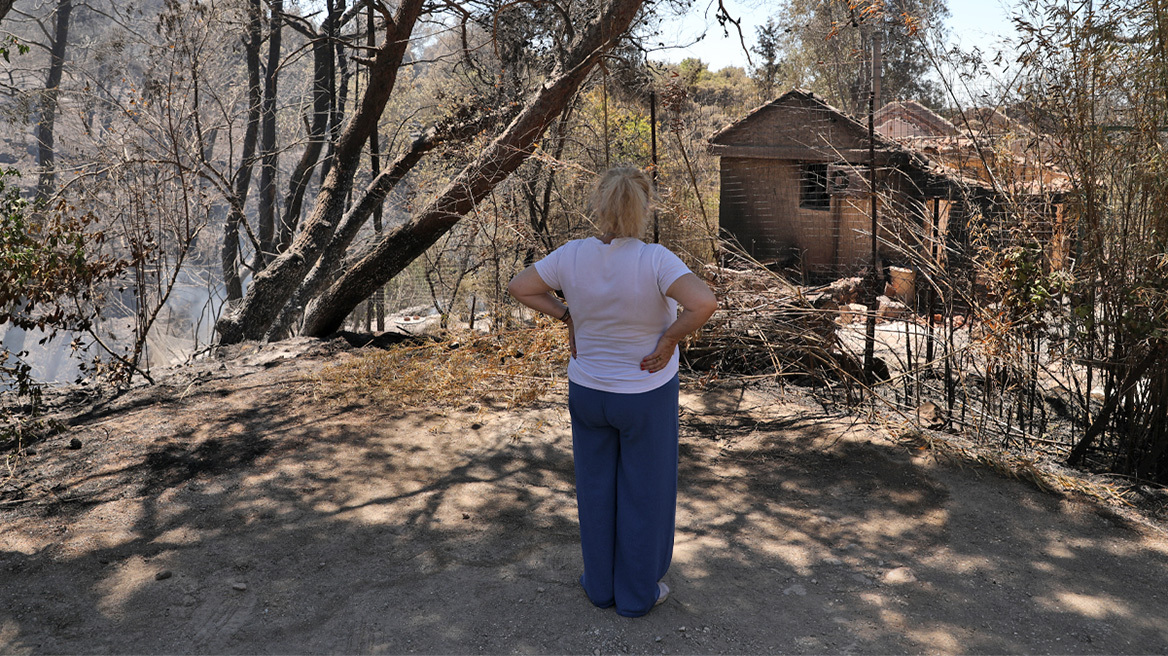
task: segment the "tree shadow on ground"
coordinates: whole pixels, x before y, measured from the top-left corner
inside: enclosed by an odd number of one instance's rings
[[[172,406],[135,405],[105,423],[74,428],[91,447],[89,458],[64,472],[58,503],[7,510],[0,545],[0,651],[7,653],[319,653],[600,653],[919,652],[1133,653],[1162,651],[1168,642],[1159,596],[1168,583],[1164,542],[1140,534],[1089,505],[1070,502],[984,472],[935,465],[854,422],[804,406],[758,404],[745,410],[741,393],[715,393],[686,402],[678,525],[670,600],[642,619],[629,620],[590,606],[575,582],[580,569],[567,412],[557,403],[504,413],[433,409],[408,412],[365,404],[325,405],[281,386],[278,371],[252,385],[230,390],[209,383]]]

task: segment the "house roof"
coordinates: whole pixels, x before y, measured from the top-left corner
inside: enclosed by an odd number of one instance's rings
[[[866,130],[859,122],[843,111],[833,106],[824,99],[811,91],[797,88],[793,89],[773,100],[763,104],[750,111],[742,118],[727,125],[710,137],[709,142],[718,144],[731,142],[736,136],[752,124],[766,120],[768,112],[783,106],[795,104],[813,107],[821,110],[837,120],[846,123],[852,123],[856,129]]]
[[[867,166],[870,156],[868,127],[854,117],[835,107],[813,92],[801,89],[793,89],[776,99],[753,110],[741,119],[724,127],[710,138],[710,152],[725,157],[780,159],[803,161],[838,162],[842,161]],[[903,170],[920,172],[930,180],[929,186],[944,181],[936,179],[939,173],[944,180],[952,177],[940,171],[922,154],[876,132],[873,143],[878,166],[895,166]]]
[[[950,122],[926,107],[914,101],[895,101],[885,105],[875,112],[874,117],[875,129],[890,138],[904,137],[951,136],[959,134],[957,128]]]
[[[874,124],[881,117],[886,128],[903,127],[909,134],[895,138],[878,130],[874,142],[878,163],[922,171],[933,183],[952,184],[989,190],[1004,186],[1028,194],[1067,191],[1072,187],[1069,178],[1050,163],[1040,151],[1036,158],[1016,141],[1002,141],[1001,135],[1009,120],[999,112],[975,111],[966,115],[978,118],[966,122],[966,131],[960,132],[953,124],[918,103],[908,101],[885,104],[873,117]],[[866,165],[869,155],[868,126],[812,92],[794,88],[774,100],[755,108],[741,119],[722,128],[709,138],[709,149],[715,156],[831,162],[836,160]],[[1016,138],[1033,139],[1035,135],[1026,129],[1010,131]]]
[[[820,96],[804,89],[793,89],[779,97],[750,111],[745,117],[722,128],[709,139],[712,152],[718,155],[783,159],[788,157],[792,159],[853,160],[866,154],[869,146],[867,127],[848,114],[830,104]],[[898,149],[897,145],[877,135],[876,146],[879,150]]]
[[[958,132],[950,135],[925,135],[900,137],[897,142],[920,152],[946,170],[967,180],[974,180],[985,188],[1004,188],[1024,194],[1060,193],[1072,190],[1074,186],[1069,176],[1052,161],[1053,148],[1049,137],[993,108],[969,108],[958,117]]]

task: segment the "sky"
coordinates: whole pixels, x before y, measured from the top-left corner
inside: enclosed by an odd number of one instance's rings
[[[666,43],[687,43],[706,30],[706,37],[693,46],[660,51],[651,55],[651,59],[676,62],[689,57],[699,58],[715,71],[728,66],[748,67],[745,53],[737,31],[730,25],[730,37],[724,37],[721,28],[713,18],[718,0],[695,0],[692,10],[682,19],[662,23],[662,40]],[[1015,34],[1009,19],[1010,0],[947,0],[951,16],[949,23],[950,38],[964,48],[980,47],[983,51],[990,51],[1006,36]],[[778,0],[724,0],[724,4],[732,16],[740,19],[747,49],[753,46],[757,27],[765,23],[768,17],[776,15]]]

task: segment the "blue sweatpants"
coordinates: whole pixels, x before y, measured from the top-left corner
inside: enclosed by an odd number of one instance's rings
[[[634,394],[603,392],[572,383],[568,384],[579,520],[584,566],[581,582],[591,602],[600,607],[616,606],[617,613],[631,618],[646,614],[654,606],[658,592],[657,582],[666,574],[672,561],[678,470],[678,377],[673,380],[651,391]]]

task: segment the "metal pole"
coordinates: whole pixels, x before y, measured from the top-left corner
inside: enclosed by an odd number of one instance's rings
[[[650,90],[650,116],[651,142],[652,180],[655,191],[657,187],[658,173],[657,139],[656,126],[657,122],[656,113],[656,95],[655,90]],[[659,218],[657,209],[654,206],[653,219],[653,243],[659,243]]]
[[[605,169],[610,168],[609,116],[608,106],[607,83],[607,70],[602,60],[600,67],[602,74],[602,93],[603,115],[604,124],[603,127],[603,135],[605,143]]]
[[[882,277],[879,270],[878,251],[878,233],[875,147],[874,126],[875,92],[870,90],[868,107],[869,169],[871,228],[871,291],[868,305],[864,357],[864,369],[868,382],[875,382],[874,371],[874,338],[880,291],[879,287]]]

